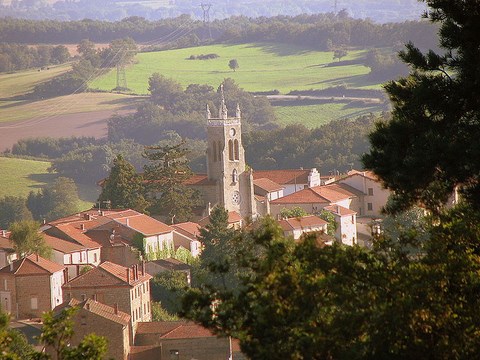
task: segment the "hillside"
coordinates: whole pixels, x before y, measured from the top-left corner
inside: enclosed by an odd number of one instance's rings
[[[2,177],[0,189],[0,198],[7,196],[19,196],[26,197],[32,191],[36,192],[47,185],[52,184],[58,175],[47,171],[51,164],[49,161],[41,161],[13,158],[0,157],[0,173]],[[87,209],[91,207],[98,197],[98,189],[94,186],[90,186],[78,185],[79,196],[82,201],[80,204],[82,208]]]

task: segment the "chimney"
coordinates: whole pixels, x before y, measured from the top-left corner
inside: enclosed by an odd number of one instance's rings
[[[68,269],[66,267],[64,270],[64,283],[68,283],[69,279]]]
[[[34,254],[36,255],[36,262],[39,262],[39,257],[38,253]]]
[[[10,265],[10,271],[13,272],[13,266],[14,268],[13,263],[12,261],[9,265]]]
[[[337,204],[336,210],[339,215],[340,215],[340,208]]]
[[[80,226],[81,226],[81,230],[84,231],[85,231],[85,224],[81,223]]]
[[[92,301],[93,299],[96,303],[97,299],[97,294],[93,294],[92,297]]]
[[[117,315],[118,315],[118,303],[114,303],[114,307],[113,305],[114,310],[114,314]]]
[[[102,210],[100,215],[102,216],[105,216],[104,210],[103,212]]]
[[[126,226],[129,227],[129,218],[126,218]]]
[[[90,310],[90,303],[87,301],[85,305],[86,305],[86,309],[89,310]]]
[[[145,261],[142,260],[142,276],[145,276]]]
[[[89,220],[89,214],[85,213],[83,217],[84,217],[85,220]]]
[[[133,268],[134,280],[138,280],[138,266],[135,264],[134,266],[133,264]]]
[[[130,283],[130,268],[128,268],[126,269],[127,273],[127,283]]]
[[[42,224],[45,225],[46,223],[46,219],[43,219]]]

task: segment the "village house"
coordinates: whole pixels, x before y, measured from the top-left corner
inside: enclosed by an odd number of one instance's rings
[[[390,190],[384,188],[379,178],[372,171],[361,171],[353,170],[348,172],[346,177],[341,178],[336,182],[339,184],[345,184],[355,189],[360,192],[358,195],[359,202],[351,207],[350,208],[357,212],[358,216],[363,216],[375,218],[378,217],[382,217],[382,210],[391,194]]]
[[[99,336],[106,337],[108,341],[106,357],[104,358],[119,360],[125,360],[129,359],[130,347],[130,338],[133,337],[131,333],[130,315],[119,310],[117,306],[108,306],[92,299],[88,299],[81,301],[76,299],[72,299],[55,308],[54,311],[57,315],[61,311],[68,308],[75,307],[79,309],[72,318],[74,325],[74,334],[70,341],[73,346],[77,346],[85,336],[94,333]],[[56,355],[52,349],[47,347],[46,351],[54,360]]]
[[[9,238],[10,233],[5,230],[0,230],[0,269],[7,265],[11,263],[18,258],[18,257],[15,251],[13,242]]]
[[[50,311],[63,302],[62,286],[65,280],[63,266],[34,254],[21,259],[15,260],[11,263],[0,269],[0,303],[2,310],[11,314],[14,319],[40,318],[44,311]]]
[[[151,261],[145,263],[145,268],[147,273],[153,277],[158,274],[163,272],[170,271],[176,271],[184,273],[188,284],[191,285],[191,266],[173,258],[168,258],[164,259],[160,259]]]
[[[309,233],[316,232],[323,233],[327,233],[328,222],[317,216],[313,215],[308,216],[288,218],[279,220],[278,222],[281,227],[283,231],[285,236],[291,236],[294,240],[298,240],[302,235]]]
[[[202,249],[202,245],[198,238],[200,234],[200,226],[198,223],[190,222],[183,222],[185,223],[174,224],[170,226],[174,229],[173,234],[173,240],[175,251],[182,247],[190,251],[191,255],[194,257],[198,257],[200,254]]]
[[[354,211],[339,205],[330,205],[323,208],[333,214],[337,225],[335,237],[341,241],[344,244],[352,246],[358,243],[356,216],[356,212]]]
[[[108,262],[103,262],[97,267],[65,283],[63,287],[64,295],[64,301],[68,301],[74,298],[81,301],[91,298],[101,303],[114,307],[118,306],[119,310],[128,314],[131,316],[130,321],[134,333],[138,322],[147,321],[152,321],[152,316],[150,290],[150,280],[152,276],[146,273],[144,263],[140,266],[136,265],[129,268],[116,264]]]

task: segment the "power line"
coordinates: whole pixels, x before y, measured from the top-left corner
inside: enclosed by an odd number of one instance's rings
[[[204,26],[208,27],[209,36],[209,40],[213,39],[212,38],[210,24],[210,11],[212,4],[207,3],[203,3],[200,5],[203,11],[203,18]]]

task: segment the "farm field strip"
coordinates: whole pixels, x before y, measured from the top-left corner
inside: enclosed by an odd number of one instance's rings
[[[382,105],[376,104],[372,104],[371,106],[359,107],[351,107],[344,103],[328,103],[324,104],[289,106],[274,106],[274,110],[279,123],[283,126],[298,123],[302,124],[309,128],[315,128],[330,122],[330,121],[357,117],[371,113],[377,113],[382,111],[383,109]]]
[[[269,44],[243,44],[239,45],[215,45],[137,54],[136,63],[126,68],[126,76],[128,87],[138,94],[148,94],[148,79],[154,71],[180,82],[185,87],[191,83],[208,84],[216,88],[225,78],[229,77],[235,80],[239,86],[248,91],[266,91],[276,89],[283,93],[287,93],[292,90],[319,89],[340,85],[344,85],[354,88],[380,88],[379,84],[369,82],[366,76],[369,72],[369,68],[363,65],[361,58],[365,55],[366,50],[358,50],[350,51],[346,57],[342,59],[342,63],[335,64],[332,58],[332,52],[311,51],[289,45]],[[105,90],[110,90],[116,86],[116,71],[113,70],[90,83],[90,87]],[[189,60],[190,55],[217,54],[219,58],[206,60]],[[240,66],[235,72],[228,68],[228,60],[236,58]],[[332,63],[336,66],[328,66]]]
[[[0,185],[0,198],[7,196],[16,196],[27,197],[31,190],[36,192],[47,185],[53,183],[59,174],[48,172],[48,168],[52,165],[49,161],[30,160],[15,158],[0,157],[0,172],[1,176]],[[81,200],[79,204],[82,209],[90,209],[95,202],[99,193],[97,186],[82,185],[78,185],[79,196]]]

